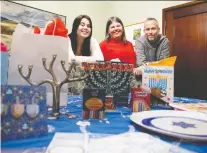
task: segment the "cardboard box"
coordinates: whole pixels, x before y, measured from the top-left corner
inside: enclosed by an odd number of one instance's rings
[[[151,94],[166,102],[173,102],[174,94],[174,66],[147,66],[144,68],[144,72],[142,76],[142,87],[145,88],[149,89],[151,90]]]
[[[148,91],[142,88],[132,88],[131,101],[131,106],[132,112],[137,112],[146,111],[150,110],[150,91]]]
[[[1,88],[1,140],[4,141],[29,138],[43,136],[48,134],[47,121],[47,117],[46,94],[46,88],[41,86],[26,86],[2,85]]]
[[[82,115],[83,119],[103,119],[104,117],[105,93],[105,89],[91,88],[93,89],[85,88],[83,90],[83,110]]]

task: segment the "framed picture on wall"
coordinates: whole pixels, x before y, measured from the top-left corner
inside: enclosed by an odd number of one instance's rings
[[[135,42],[140,36],[144,34],[144,22],[139,22],[141,23],[137,23],[125,26],[126,39],[132,43],[133,45],[134,46],[135,46]]]
[[[53,20],[58,17],[62,19],[65,24],[66,24],[66,16],[61,15],[46,11],[36,8],[28,6],[14,2],[10,1],[1,1],[1,42],[5,44],[7,46],[8,50],[10,50],[12,38],[12,35],[18,23],[21,23],[28,27],[39,26],[41,30],[42,29],[43,29],[48,22],[49,21]]]

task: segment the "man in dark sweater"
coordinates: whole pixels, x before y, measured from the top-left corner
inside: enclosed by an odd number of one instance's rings
[[[138,67],[134,69],[134,74],[137,75],[141,75],[143,70],[143,66],[148,64],[149,62],[158,61],[165,58],[169,57],[170,53],[169,52],[169,40],[164,36],[160,34],[159,35],[160,30],[158,22],[155,18],[148,18],[144,23],[144,31],[145,35],[139,37],[135,44],[136,56],[136,63]]]

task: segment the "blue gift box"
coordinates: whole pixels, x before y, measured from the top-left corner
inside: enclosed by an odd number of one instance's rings
[[[1,140],[4,141],[20,139],[28,138],[37,137],[43,136],[48,134],[47,121],[47,117],[46,94],[46,88],[42,86],[26,86],[2,85],[1,88]]]
[[[0,52],[1,59],[1,63],[0,64],[1,64],[0,68],[1,66],[0,84],[2,85],[6,85],[8,81],[8,64],[9,60],[8,59],[9,57],[8,52]]]

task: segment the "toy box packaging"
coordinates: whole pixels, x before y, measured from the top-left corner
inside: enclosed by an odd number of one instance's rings
[[[148,91],[140,87],[138,88],[132,88],[131,101],[131,106],[132,112],[137,112],[146,111],[150,110],[150,91]]]
[[[93,89],[91,88],[102,88],[106,89],[106,95],[105,110],[106,112],[110,112],[117,111],[115,105],[121,105],[128,106],[128,94],[130,90],[130,83],[132,75],[133,69],[133,65],[131,64],[119,62],[103,61],[99,61],[95,63],[82,62],[83,69],[90,75],[85,79],[86,87]]]
[[[46,89],[45,87],[31,86],[2,85],[1,88],[1,140],[4,141],[29,138],[43,136],[48,134],[47,121],[47,117],[46,94]]]
[[[166,102],[173,102],[174,94],[174,67],[168,66],[146,66],[144,70],[144,73],[142,77],[142,87],[147,88],[151,90],[151,94],[160,99]]]
[[[104,114],[105,94],[105,89],[91,88],[84,88],[83,91],[83,110],[82,115],[83,119],[102,119],[104,118]]]
[[[146,66],[144,68],[142,76],[142,87],[147,88],[151,90],[151,94],[156,97],[165,102],[170,103],[168,102],[173,102],[174,96],[174,67],[177,57],[175,56],[167,58],[166,58],[159,61],[153,62]]]

